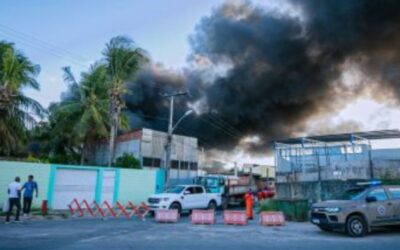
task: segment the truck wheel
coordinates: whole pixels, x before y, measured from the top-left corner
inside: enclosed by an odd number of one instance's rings
[[[215,201],[210,201],[208,205],[208,209],[214,209],[214,211],[217,207],[217,205]]]
[[[367,230],[367,225],[363,217],[358,215],[354,215],[349,217],[346,223],[346,231],[350,236],[355,237],[362,237],[366,234]]]
[[[170,209],[174,209],[178,210],[179,215],[181,212],[181,205],[179,203],[175,202],[171,204],[169,208]]]

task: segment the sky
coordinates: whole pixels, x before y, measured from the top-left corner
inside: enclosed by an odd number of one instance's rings
[[[32,97],[46,107],[51,103],[60,99],[60,94],[67,88],[62,79],[62,67],[71,66],[72,70],[77,76],[91,64],[101,57],[101,53],[110,38],[119,35],[126,35],[132,38],[139,46],[148,52],[153,61],[162,63],[165,67],[179,70],[186,65],[186,59],[190,52],[188,36],[194,32],[196,25],[204,15],[209,15],[212,9],[225,1],[221,0],[154,0],[150,1],[130,0],[107,1],[103,0],[87,0],[83,1],[75,0],[37,0],[33,1],[11,0],[1,0],[0,5],[0,40],[11,41],[33,61],[41,66],[41,72],[38,79],[41,85],[41,91],[26,90],[27,95]],[[332,123],[338,124],[349,121],[359,124],[363,130],[387,129],[400,128],[400,111],[395,107],[377,102],[367,97],[361,97],[346,105],[337,115],[329,118]],[[254,163],[272,163],[273,159],[269,157],[261,157],[255,160],[241,151],[237,156],[243,161],[257,161]],[[281,0],[260,1],[256,2],[279,8],[285,8]],[[398,141],[396,145],[400,147]]]
[[[55,1],[47,0],[26,1],[18,0],[1,0],[0,5],[0,40],[12,41],[21,50],[34,62],[41,65],[41,72],[38,78],[41,85],[41,92],[27,90],[28,95],[36,99],[46,106],[51,102],[59,100],[60,94],[66,87],[62,80],[62,67],[71,66],[73,72],[77,75],[95,61],[101,58],[101,53],[110,38],[119,35],[126,35],[133,39],[137,44],[148,52],[153,60],[161,63],[170,68],[178,69],[185,65],[187,56],[190,50],[188,41],[188,37],[194,30],[196,23],[214,7],[223,2],[222,0],[180,0],[156,1],[122,0],[115,1],[97,0],[87,0],[83,1],[75,0],[59,0]]]

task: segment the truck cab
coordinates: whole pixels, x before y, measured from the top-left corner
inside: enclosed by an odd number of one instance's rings
[[[150,210],[154,211],[158,209],[176,209],[180,212],[195,209],[215,209],[222,205],[221,199],[221,195],[216,193],[209,193],[203,186],[199,185],[178,185],[163,193],[151,195],[148,199],[148,205]]]

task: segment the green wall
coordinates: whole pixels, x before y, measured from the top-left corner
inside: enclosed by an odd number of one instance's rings
[[[33,199],[33,207],[37,208],[41,207],[42,200],[46,200],[47,198],[49,180],[50,172],[50,164],[43,164],[20,162],[16,162],[0,161],[0,210],[2,209],[4,201],[8,198],[7,192],[8,186],[14,179],[18,175],[21,179],[21,184],[27,181],[27,177],[32,174],[39,187],[39,197]]]
[[[156,192],[156,178],[157,170],[136,170],[120,169],[119,188],[118,201],[125,205],[128,201],[132,201],[136,205],[140,204],[142,201],[146,202],[148,197]]]
[[[53,189],[56,181],[55,176],[57,169],[88,169],[97,171],[98,173],[96,192],[95,196],[97,200],[101,199],[101,185],[103,172],[109,170],[115,170],[116,174],[114,194],[114,202],[119,200],[123,205],[130,201],[137,205],[142,201],[146,202],[148,197],[155,193],[161,192],[163,189],[164,171],[160,170],[151,170],[147,169],[143,170],[125,169],[114,168],[110,169],[102,167],[92,166],[81,166],[67,165],[45,164],[18,162],[0,161],[0,210],[2,209],[3,203],[7,197],[7,190],[9,183],[13,181],[16,176],[20,176],[22,185],[26,180],[28,175],[33,174],[39,187],[39,197],[34,199],[33,207],[37,208],[41,207],[42,200],[48,200],[50,209],[53,198]]]

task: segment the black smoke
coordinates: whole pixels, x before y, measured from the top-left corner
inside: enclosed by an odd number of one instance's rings
[[[361,94],[367,89],[374,89],[377,98],[389,96],[400,99],[400,0],[294,0],[290,2],[297,14],[289,14],[274,12],[247,1],[234,3],[228,2],[217,8],[199,22],[189,40],[193,51],[189,57],[190,67],[179,72],[169,71],[159,65],[149,65],[140,73],[136,82],[130,86],[132,93],[127,99],[127,109],[138,115],[132,115],[132,127],[143,126],[166,130],[169,104],[160,95],[160,93],[189,89],[191,96],[179,100],[176,107],[177,117],[185,112],[191,104],[201,109],[201,114],[190,118],[184,121],[177,132],[198,137],[202,145],[209,148],[231,149],[240,143],[243,137],[256,135],[261,139],[250,144],[250,150],[256,151],[268,149],[270,140],[294,135],[305,130],[307,121],[323,113],[335,113],[343,103]],[[367,78],[374,80],[351,89],[339,80],[347,65],[356,64],[361,68]]]

